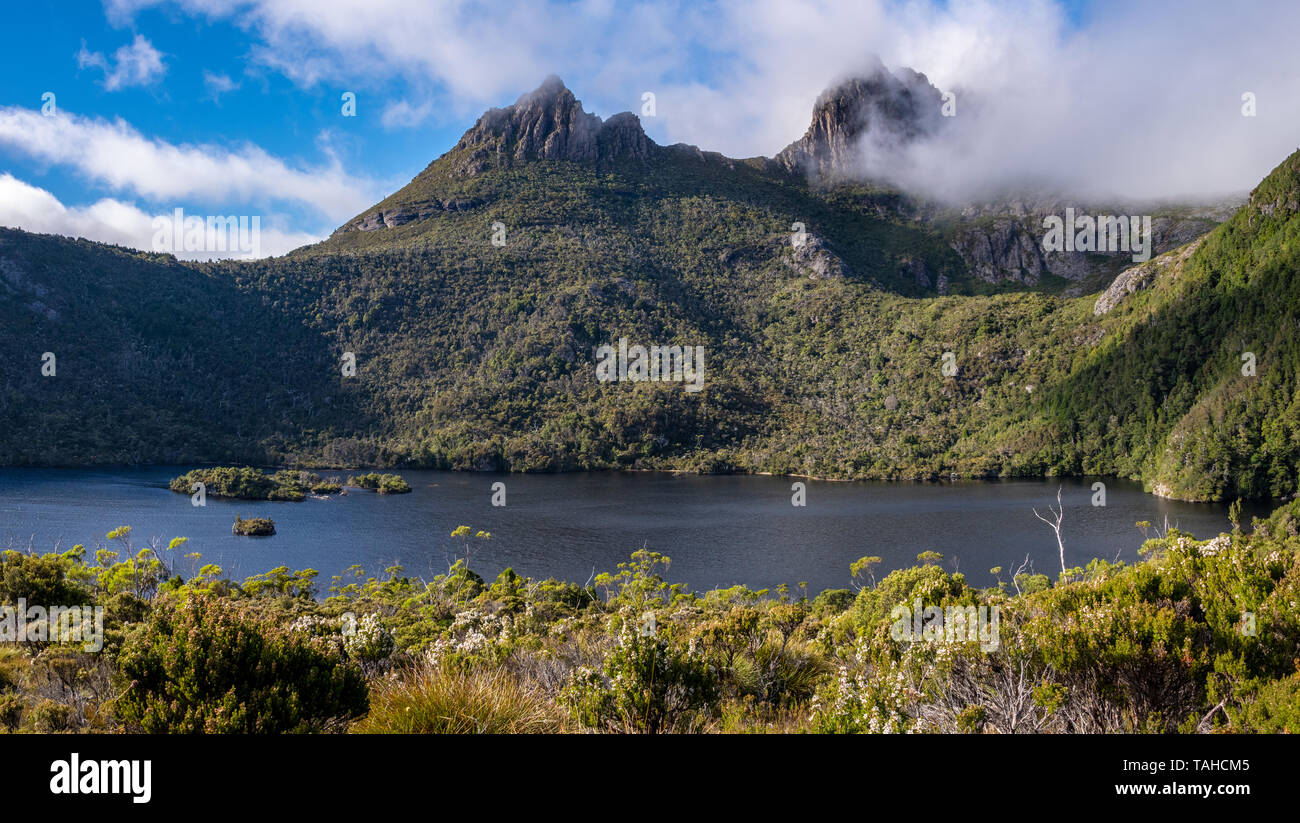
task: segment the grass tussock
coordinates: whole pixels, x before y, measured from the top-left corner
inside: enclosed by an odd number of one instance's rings
[[[355,733],[440,734],[519,734],[558,733],[570,731],[564,712],[539,691],[523,683],[506,669],[471,669],[443,664],[422,664],[395,674],[374,689],[370,714],[353,727]]]

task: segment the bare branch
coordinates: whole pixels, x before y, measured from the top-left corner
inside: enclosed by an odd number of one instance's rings
[[[1062,500],[1062,487],[1058,485],[1057,504],[1057,509],[1052,509],[1049,505],[1049,512],[1054,516],[1054,521],[1048,519],[1037,512],[1036,508],[1032,510],[1035,516],[1053,529],[1057,540],[1062,574],[1066,572],[1063,541],[1061,535],[1064,511]]]
[[[1021,593],[1017,578],[1023,571],[1026,567],[1030,565],[1029,554],[1027,553],[1025,560],[1012,573],[1012,582],[1016,589],[1018,597]]]

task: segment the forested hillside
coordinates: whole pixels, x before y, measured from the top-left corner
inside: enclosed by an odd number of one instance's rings
[[[157,462],[409,466],[537,471],[630,467],[879,478],[1079,473],[1136,476],[1161,493],[1194,499],[1281,496],[1297,491],[1296,283],[1300,155],[1293,155],[1258,187],[1245,207],[1202,239],[1124,272],[1101,302],[1050,272],[992,283],[977,273],[948,225],[900,193],[859,183],[824,185],[765,158],[737,161],[689,147],[649,143],[633,116],[594,119],[562,87],[491,113],[404,189],[350,222],[324,242],[272,260],[195,264],[86,242],[0,231],[0,351],[4,364],[0,463],[13,465]],[[644,345],[704,346],[705,391],[690,394],[678,383],[597,382],[593,352],[622,338]],[[57,356],[56,375],[42,375],[43,353]],[[357,357],[354,377],[339,368],[348,351]],[[1254,354],[1255,375],[1242,374],[1245,352]],[[1123,268],[1108,257],[1093,272]]]
[[[206,272],[171,258],[88,242],[0,229],[0,418],[0,462],[9,465],[73,465],[153,462],[280,459],[280,444],[313,444],[319,431],[336,431],[337,422],[358,420],[334,366],[332,353],[298,318],[286,316],[277,301],[239,292],[229,275]]]

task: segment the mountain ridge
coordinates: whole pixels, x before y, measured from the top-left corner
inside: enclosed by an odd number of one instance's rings
[[[1254,189],[1248,202],[1184,257],[1176,247],[1096,310],[1103,288],[1070,296],[1085,281],[986,284],[952,245],[954,234],[899,192],[865,184],[811,185],[800,175],[651,143],[644,159],[617,149],[607,168],[591,163],[531,155],[590,151],[591,140],[549,141],[541,130],[490,119],[468,151],[488,146],[484,168],[465,176],[442,156],[404,190],[405,204],[439,202],[435,216],[338,235],[280,259],[202,263],[9,230],[0,233],[0,360],[8,366],[0,397],[0,465],[238,462],[324,466],[420,466],[473,470],[550,471],[621,468],[759,472],[868,479],[1101,474],[1138,478],[1167,496],[1203,499],[1292,495],[1300,456],[1300,409],[1296,402],[1300,155],[1289,157]],[[592,352],[623,337],[643,345],[704,346],[709,382],[697,395],[665,383],[601,383],[593,373]],[[979,213],[962,230],[989,231],[999,218]],[[58,354],[58,376],[41,374],[43,352]],[[1257,358],[1258,378],[1237,373],[1246,352]],[[589,135],[572,107],[563,128]],[[355,356],[356,376],[338,372],[345,352]],[[493,221],[506,228],[500,245],[492,243]]]
[[[1058,194],[954,206],[902,191],[867,175],[866,157],[883,163],[907,141],[931,138],[949,126],[940,114],[942,96],[923,74],[906,69],[890,72],[878,59],[867,69],[828,88],[815,102],[806,134],[771,157],[735,159],[684,144],[661,146],[646,136],[636,115],[624,111],[604,120],[589,112],[556,75],[548,76],[538,88],[519,97],[513,105],[487,110],[451,149],[439,156],[405,186],[336,229],[324,249],[339,248],[330,242],[354,232],[370,233],[424,223],[452,213],[484,213],[509,191],[494,190],[489,180],[538,164],[581,168],[626,179],[633,188],[647,179],[655,189],[665,177],[707,178],[698,190],[704,193],[715,189],[719,177],[761,178],[770,185],[804,190],[817,199],[841,194],[861,201],[860,211],[895,222],[925,225],[962,258],[976,288],[1067,288],[1073,295],[1102,289],[1128,265],[1117,253],[1051,257],[1041,249],[1042,219],[1063,203],[1104,213],[1117,213],[1117,204],[1082,204]],[[1160,254],[1197,238],[1218,224],[1211,210],[1168,205],[1153,212],[1153,253]],[[933,294],[949,293],[955,277],[907,262],[904,280]],[[352,238],[348,247],[364,247],[373,241]]]

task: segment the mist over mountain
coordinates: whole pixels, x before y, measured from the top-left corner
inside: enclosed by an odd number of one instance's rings
[[[732,159],[688,145],[660,146],[647,137],[637,116],[627,111],[604,120],[585,111],[571,91],[554,75],[506,108],[488,110],[449,152],[432,163],[408,185],[338,229],[336,233],[390,228],[429,219],[443,212],[482,207],[498,196],[469,181],[489,170],[505,171],[543,160],[565,161],[598,171],[635,169],[655,180],[671,174],[691,186],[697,164],[730,172],[741,169],[769,182],[811,192],[865,198],[877,215],[920,224],[940,235],[965,263],[965,276],[984,284],[1038,286],[1045,277],[1077,294],[1103,287],[1122,269],[1126,256],[1106,253],[1052,256],[1041,248],[1044,217],[1070,209],[1099,214],[1152,214],[1153,253],[1162,253],[1197,238],[1233,212],[1241,198],[1223,198],[1201,203],[1088,202],[1064,192],[1041,189],[1002,192],[979,201],[950,202],[896,184],[905,175],[908,152],[960,128],[958,119],[943,116],[944,95],[921,74],[905,69],[893,74],[877,59],[866,74],[846,79],[817,97],[806,134],[771,158]],[[954,278],[911,258],[902,263],[915,287],[946,294]]]
[[[1231,24],[1225,24],[1220,5],[1196,2],[1107,3],[1082,22],[1063,20],[1059,3],[896,3],[827,4],[794,19],[777,13],[733,14],[725,41],[736,62],[702,89],[674,83],[646,84],[674,103],[661,129],[670,140],[686,140],[736,156],[775,153],[805,132],[810,99],[847,78],[871,75],[876,55],[898,74],[907,66],[922,72],[935,88],[955,95],[954,129],[911,145],[906,154],[907,187],[949,201],[979,200],[1008,191],[1044,188],[1094,200],[1203,199],[1241,195],[1298,145],[1300,110],[1293,105],[1300,62],[1284,34],[1300,24],[1300,9],[1286,3],[1258,3],[1238,8]],[[1256,106],[1243,112],[1247,94]]]
[[[932,138],[950,121],[942,115],[943,95],[923,75],[906,68],[893,75],[877,58],[868,72],[847,79],[822,93],[814,104],[811,123],[805,135],[776,155],[776,161],[790,171],[799,171],[823,180],[836,178],[861,179],[886,175],[891,167],[905,160],[906,149],[915,142]]]

